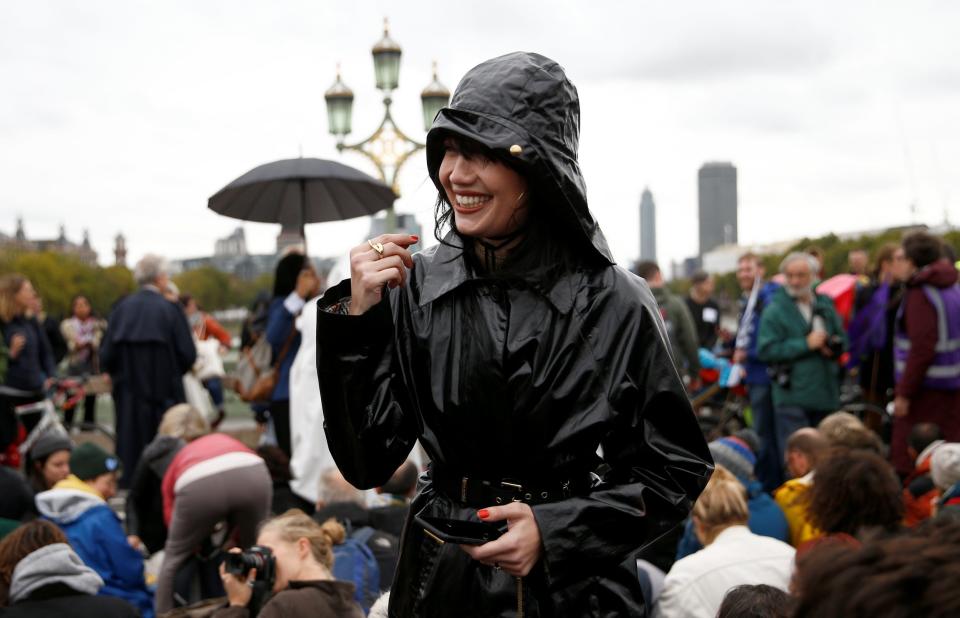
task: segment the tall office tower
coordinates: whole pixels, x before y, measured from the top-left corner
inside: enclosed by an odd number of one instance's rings
[[[648,188],[645,188],[642,194],[640,205],[640,260],[645,261],[657,261],[656,235],[656,226],[655,205],[652,194]]]
[[[737,243],[737,170],[730,162],[711,162],[703,164],[698,174],[699,230],[699,252],[700,256],[718,246]]]

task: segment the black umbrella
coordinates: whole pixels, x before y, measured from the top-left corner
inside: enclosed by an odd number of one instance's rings
[[[332,161],[313,158],[298,158],[272,162],[256,167],[238,178],[209,198],[208,207],[219,214],[247,221],[279,223],[285,228],[301,229],[308,223],[342,220],[369,215],[391,207],[396,197],[392,190],[384,183],[354,168]]]

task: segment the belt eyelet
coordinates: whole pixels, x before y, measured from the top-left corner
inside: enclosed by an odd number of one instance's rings
[[[533,497],[531,493],[525,493],[524,496],[524,500],[526,501],[530,501],[532,498]]]
[[[502,504],[503,501],[501,497],[497,496],[495,499],[496,504]]]
[[[548,492],[544,491],[545,492],[541,492],[540,497],[545,500],[546,499],[548,498]]]

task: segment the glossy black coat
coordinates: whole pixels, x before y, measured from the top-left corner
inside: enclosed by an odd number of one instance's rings
[[[469,269],[456,246],[438,245],[416,254],[408,282],[362,316],[339,315],[324,310],[350,295],[350,281],[335,286],[318,303],[317,362],[329,448],[346,478],[357,487],[381,486],[404,460],[418,438],[433,463],[478,479],[516,479],[527,485],[545,486],[592,472],[599,474],[593,488],[564,500],[532,506],[543,541],[542,559],[523,581],[474,561],[457,546],[438,544],[408,518],[390,604],[390,616],[640,616],[645,613],[632,556],[685,517],[712,471],[711,458],[671,359],[658,307],[644,281],[612,263],[604,238],[587,208],[584,185],[576,161],[578,110],[576,92],[556,63],[535,54],[511,54],[477,66],[463,79],[449,107],[441,111],[428,138],[428,167],[436,184],[441,130],[454,131],[497,149],[520,145],[528,180],[586,239],[606,265],[561,272],[549,264],[510,281],[486,278]],[[438,492],[426,476],[410,512],[473,519],[477,507]]]

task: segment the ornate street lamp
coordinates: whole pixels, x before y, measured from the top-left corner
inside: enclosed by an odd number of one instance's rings
[[[400,47],[389,35],[388,21],[384,19],[384,36],[372,48],[376,87],[383,95],[384,115],[378,128],[367,139],[351,144],[345,143],[345,138],[351,131],[353,92],[343,83],[338,65],[335,83],[325,93],[330,133],[336,137],[338,151],[353,150],[367,157],[375,166],[382,180],[399,196],[398,172],[410,156],[426,146],[401,132],[391,116],[392,91],[398,87],[400,63],[402,52]],[[450,93],[438,80],[436,66],[434,62],[433,80],[421,94],[425,130],[429,130],[436,113],[449,102]],[[392,208],[387,211],[386,230],[393,231],[395,227],[395,214]]]

